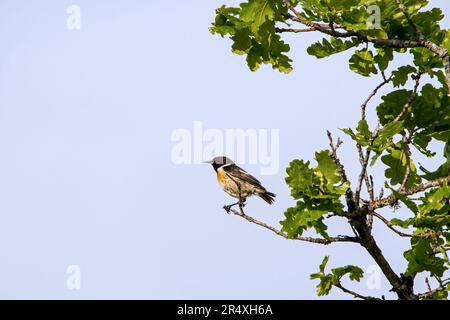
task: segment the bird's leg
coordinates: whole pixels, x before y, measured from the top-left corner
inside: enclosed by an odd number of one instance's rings
[[[230,211],[233,206],[240,205],[240,201],[237,202],[229,205],[226,205],[223,207],[227,213],[230,213]]]
[[[241,187],[239,182],[234,181],[236,184],[238,188],[239,201],[230,205],[226,205],[223,207],[228,214],[230,213],[232,207],[238,205],[240,209],[242,212],[245,205],[246,198],[243,198],[241,194]]]
[[[246,198],[244,198],[240,197],[239,200],[239,202],[238,203],[241,210],[242,211],[246,204]]]
[[[241,211],[242,212],[245,205],[246,198],[243,198],[242,196],[240,183],[237,183],[238,188],[239,192],[239,207]]]

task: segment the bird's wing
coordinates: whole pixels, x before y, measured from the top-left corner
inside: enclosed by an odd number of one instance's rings
[[[229,165],[227,165],[222,167],[225,172],[230,176],[233,178],[244,181],[253,185],[261,188],[264,189],[261,184],[259,180],[258,180],[254,177],[241,168],[233,164]]]

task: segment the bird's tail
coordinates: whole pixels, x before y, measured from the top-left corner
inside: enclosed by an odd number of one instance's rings
[[[260,197],[269,204],[272,204],[274,202],[274,198],[277,196],[275,194],[267,191],[263,191],[265,192],[258,193],[259,198]]]

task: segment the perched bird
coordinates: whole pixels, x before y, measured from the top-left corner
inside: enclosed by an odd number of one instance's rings
[[[245,204],[246,198],[252,195],[256,195],[260,197],[269,204],[272,204],[276,195],[266,190],[257,179],[238,166],[230,159],[224,156],[217,156],[213,160],[204,162],[211,164],[217,174],[217,180],[224,191],[233,197],[240,200],[232,205],[224,206],[225,210],[229,212],[232,206],[239,205],[241,209]]]

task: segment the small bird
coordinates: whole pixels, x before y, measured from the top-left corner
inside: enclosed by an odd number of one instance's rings
[[[252,195],[256,195],[260,197],[269,204],[272,204],[276,195],[266,190],[257,179],[238,166],[230,159],[224,156],[218,156],[211,160],[204,162],[212,165],[217,174],[217,180],[224,191],[233,197],[239,199],[239,201],[230,205],[224,206],[224,208],[228,213],[232,207],[238,205],[242,209],[245,204],[246,198]]]

